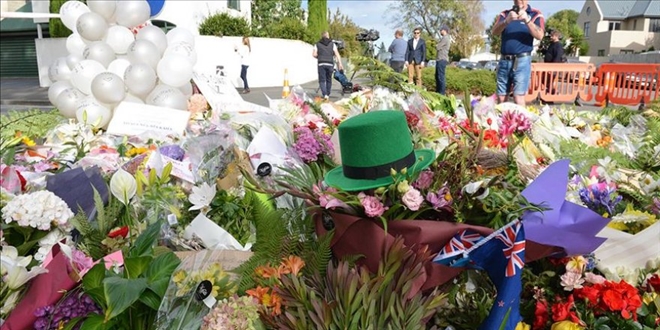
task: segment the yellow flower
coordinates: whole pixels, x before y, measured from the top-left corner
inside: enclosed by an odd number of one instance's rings
[[[405,194],[410,188],[409,184],[407,180],[404,180],[400,182],[397,187],[397,191],[402,194]]]
[[[585,328],[577,324],[570,321],[564,320],[566,321],[557,322],[552,325],[551,330],[581,330]]]
[[[147,152],[148,149],[144,147],[139,147],[137,148],[132,148],[127,151],[126,152],[126,156],[129,157],[130,157],[142,154]]]
[[[566,270],[569,271],[575,272],[579,272],[581,273],[583,271],[587,264],[587,260],[582,256],[577,256],[571,258],[566,265]]]
[[[523,322],[519,322],[516,327],[515,330],[529,330],[531,329],[530,325],[527,324]]]
[[[647,292],[646,294],[645,292],[642,298],[644,304],[647,305],[651,305],[658,296],[658,294],[654,292],[651,293]]]
[[[174,283],[181,283],[186,279],[187,275],[185,271],[186,270],[180,270],[175,274],[173,275],[172,279]]]
[[[621,231],[626,231],[628,228],[626,224],[622,222],[618,222],[610,221],[607,226],[607,227]]]
[[[35,146],[36,144],[33,140],[26,136],[24,137],[23,137],[21,141],[27,146],[30,147]]]

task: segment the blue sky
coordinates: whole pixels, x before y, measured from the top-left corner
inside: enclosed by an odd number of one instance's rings
[[[328,0],[328,7],[333,13],[338,7],[342,13],[351,17],[354,22],[360,26],[368,29],[372,28],[380,31],[381,38],[375,43],[380,46],[380,42],[384,42],[387,47],[392,40],[395,28],[389,24],[390,20],[387,11],[388,5],[395,1],[367,0]],[[585,1],[536,0],[530,0],[529,3],[533,8],[537,8],[541,10],[546,18],[559,10],[570,9],[580,12]],[[482,17],[487,27],[491,21],[499,12],[512,6],[513,0],[481,0],[484,4],[485,10]],[[306,7],[306,1],[302,0],[302,6]]]

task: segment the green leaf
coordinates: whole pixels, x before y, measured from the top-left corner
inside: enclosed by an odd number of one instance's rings
[[[112,324],[113,322],[106,323],[102,315],[92,315],[85,320],[79,330],[98,330],[111,329],[113,328]]]
[[[136,257],[128,258],[124,260],[124,268],[126,273],[126,277],[130,279],[138,278],[150,265],[150,264],[154,257],[148,256],[143,256],[141,257]]]
[[[86,291],[96,288],[98,288],[102,286],[103,279],[105,278],[105,266],[104,262],[100,262],[92,267],[84,276],[82,280],[83,286]]]
[[[148,226],[146,230],[142,232],[135,242],[133,246],[130,250],[128,256],[133,257],[145,256],[151,254],[153,248],[158,238],[159,233],[161,226],[159,221]]]
[[[73,330],[77,325],[83,321],[83,317],[75,317],[77,318],[73,318],[67,322],[63,328],[60,330]]]
[[[172,251],[158,256],[151,263],[145,272],[145,276],[147,279],[149,288],[161,297],[164,296],[172,274],[179,265],[181,261],[179,259]]]
[[[158,311],[159,308],[162,300],[162,295],[160,295],[149,289],[148,289],[143,292],[143,293],[138,300],[155,311]]]
[[[104,293],[108,302],[108,306],[105,312],[105,320],[107,321],[112,319],[119,315],[136,302],[147,287],[147,280],[143,278],[135,279],[127,279],[116,277],[105,278],[103,282],[104,286]]]

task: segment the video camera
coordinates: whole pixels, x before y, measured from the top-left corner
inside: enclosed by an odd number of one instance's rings
[[[378,40],[380,36],[379,35],[379,31],[372,29],[368,30],[364,29],[360,31],[360,32],[356,34],[356,40],[365,42],[374,41]]]
[[[345,47],[344,41],[342,40],[332,40],[332,41],[336,46],[338,51],[339,50],[343,50]]]
[[[511,10],[516,13],[519,14],[520,12],[520,7],[517,5],[513,5],[512,9]]]

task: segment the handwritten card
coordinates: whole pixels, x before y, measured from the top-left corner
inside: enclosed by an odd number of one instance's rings
[[[179,161],[161,154],[156,151],[150,154],[149,159],[146,164],[148,168],[155,168],[158,174],[162,173],[163,167],[168,163],[172,163],[172,169],[170,174],[178,178],[191,183],[195,183],[194,175],[191,170],[192,166],[190,162],[185,160],[183,161]]]
[[[106,133],[114,135],[139,135],[145,132],[153,132],[163,135],[183,135],[189,121],[190,116],[190,112],[186,111],[149,105],[127,102],[122,102],[115,108],[113,117]]]

